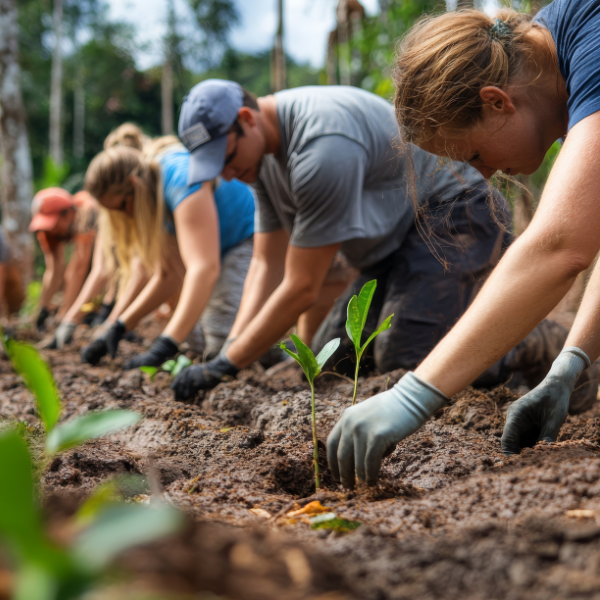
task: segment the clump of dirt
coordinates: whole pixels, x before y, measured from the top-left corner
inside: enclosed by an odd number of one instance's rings
[[[138,372],[121,372],[122,365],[141,345],[125,341],[120,358],[92,367],[79,364],[77,348],[45,353],[52,364],[64,402],[63,420],[98,409],[127,408],[140,412],[145,418],[129,430],[61,454],[46,466],[42,479],[50,514],[58,512],[59,498],[76,497],[79,503],[103,480],[127,474],[151,474],[163,489],[165,498],[189,515],[190,525],[180,536],[132,551],[120,561],[145,588],[193,594],[209,591],[232,599],[309,598],[359,598],[376,600],[409,598],[494,599],[590,598],[599,596],[600,518],[600,405],[581,415],[569,416],[557,443],[540,445],[508,459],[501,454],[500,441],[507,406],[518,397],[504,386],[491,391],[469,389],[455,397],[418,432],[403,442],[384,461],[378,486],[347,491],[335,483],[328,470],[324,444],[330,430],[351,401],[352,383],[338,376],[325,374],[317,382],[317,412],[322,489],[315,495],[309,389],[297,365],[290,364],[274,370],[248,369],[235,381],[223,384],[187,404],[174,402],[166,372],[152,380]],[[23,421],[35,429],[37,419],[31,398],[4,358],[0,363],[0,418]],[[316,499],[339,515],[362,523],[356,531],[342,535],[287,518],[285,513]],[[359,402],[395,384],[403,371],[360,379]]]

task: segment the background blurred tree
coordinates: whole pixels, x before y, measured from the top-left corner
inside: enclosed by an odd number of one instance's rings
[[[16,0],[0,0],[0,139],[3,151],[1,197],[3,222],[4,228],[11,251],[11,259],[22,279],[23,284],[28,282],[31,272],[33,245],[28,229],[32,191],[32,178],[30,154],[20,87],[21,74],[20,70],[18,37],[19,33]],[[13,280],[11,288],[18,291],[19,284]]]

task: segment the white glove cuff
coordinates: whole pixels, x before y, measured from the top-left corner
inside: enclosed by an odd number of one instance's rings
[[[590,359],[584,351],[576,347],[570,346],[572,347],[567,347],[562,350],[561,355],[568,352],[574,354],[584,360],[586,364],[585,368],[589,368],[592,364]]]

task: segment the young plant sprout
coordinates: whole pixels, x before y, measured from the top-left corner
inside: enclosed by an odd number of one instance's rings
[[[369,343],[378,335],[382,332],[390,328],[393,315],[388,316],[374,332],[369,337],[365,343],[361,346],[362,333],[365,326],[369,310],[377,285],[377,280],[372,280],[364,284],[358,296],[355,295],[350,299],[347,310],[347,314],[346,331],[355,348],[356,356],[356,364],[352,405],[356,404],[357,385],[360,362],[362,356]]]
[[[140,420],[141,416],[136,412],[124,410],[112,410],[87,414],[57,425],[62,406],[61,401],[51,369],[32,345],[19,342],[4,336],[2,340],[6,352],[15,370],[23,379],[25,384],[32,393],[35,399],[38,413],[45,427],[47,435],[45,449],[48,455],[74,447],[90,439],[94,439],[124,428],[132,426]]]
[[[185,355],[182,354],[178,356],[177,360],[171,359],[162,364],[160,368],[155,366],[143,366],[139,367],[142,372],[147,373],[152,381],[159,370],[162,370],[171,373],[171,377],[174,378],[185,368],[190,365],[192,361]]]
[[[316,357],[308,346],[305,345],[296,335],[292,334],[291,337],[299,354],[297,354],[288,349],[283,341],[279,347],[296,360],[302,368],[308,380],[311,390],[311,409],[313,442],[314,448],[313,455],[316,490],[320,489],[320,485],[318,461],[318,444],[316,427],[314,380],[320,373],[322,368],[328,359],[335,351],[338,347],[341,339],[337,338],[327,343]]]

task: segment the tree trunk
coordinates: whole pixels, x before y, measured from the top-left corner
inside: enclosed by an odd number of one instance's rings
[[[163,135],[168,135],[173,133],[173,74],[171,61],[168,57],[163,64],[161,82],[162,108],[162,131]]]
[[[84,142],[85,114],[85,95],[83,86],[80,79],[74,91],[73,133],[73,154],[75,158],[83,158],[85,149]]]
[[[340,81],[341,85],[351,85],[351,71],[350,58],[349,37],[348,4],[347,0],[339,0],[337,11],[339,60]]]
[[[274,42],[274,45],[272,53],[272,80],[271,87],[273,92],[277,92],[286,88],[286,74],[285,55],[283,45],[283,0],[278,0],[278,27]]]
[[[16,265],[23,284],[27,284],[31,277],[33,260],[33,241],[28,229],[30,218],[30,205],[33,194],[31,160],[20,87],[17,9],[15,0],[0,0],[0,136],[3,154],[2,171],[2,185],[0,189],[0,199],[2,207],[2,223],[11,252],[11,262]]]
[[[51,81],[50,108],[50,156],[56,165],[61,165],[63,161],[62,134],[61,123],[62,93],[62,59],[61,46],[63,11],[62,0],[54,0],[53,13],[53,26],[55,38],[55,43],[52,60]]]

